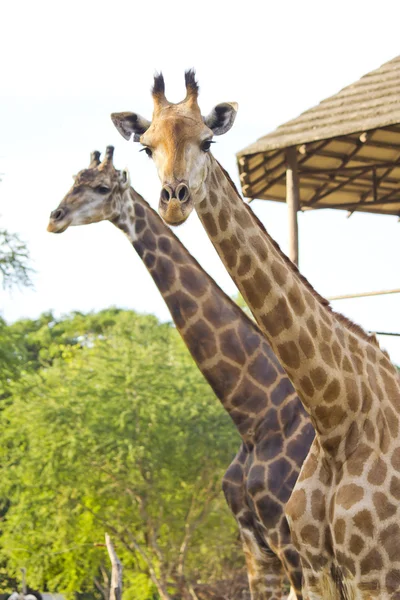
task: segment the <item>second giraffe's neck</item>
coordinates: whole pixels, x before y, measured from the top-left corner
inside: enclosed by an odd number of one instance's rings
[[[285,404],[296,405],[296,410],[287,410],[288,426],[294,427],[296,419],[304,419],[301,405],[296,396],[293,387],[258,328],[243,312],[213,281],[144,199],[132,189],[124,194],[122,211],[113,223],[125,232],[152,276],[168,307],[177,328],[198,366],[236,425],[244,441],[251,441],[256,426],[272,406],[278,408]]]
[[[243,201],[229,177],[216,160],[210,155],[209,171],[202,190],[195,200],[196,210],[211,240],[232,278],[239,289],[278,358],[289,375],[299,395],[310,414],[319,433],[328,434],[335,428],[346,423],[348,414],[353,420],[362,399],[362,382],[366,377],[364,370],[368,361],[364,359],[368,352],[370,360],[389,362],[386,357],[361,329],[332,312],[327,302],[317,294],[270,237],[255,215]]]

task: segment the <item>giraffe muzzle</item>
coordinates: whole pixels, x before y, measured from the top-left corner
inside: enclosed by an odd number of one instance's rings
[[[66,218],[68,211],[62,207],[60,207],[55,210],[51,212],[50,217],[49,223],[47,229],[49,232],[56,233],[61,233],[67,229],[70,224],[70,222],[66,220]]]

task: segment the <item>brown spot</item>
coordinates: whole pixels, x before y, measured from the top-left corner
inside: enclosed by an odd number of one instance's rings
[[[240,407],[250,413],[258,413],[265,409],[266,401],[265,392],[253,384],[248,378],[244,377],[239,386],[235,389],[230,401],[233,407]]]
[[[379,540],[383,546],[388,555],[390,561],[394,562],[398,561],[399,555],[399,549],[400,529],[398,524],[394,523],[389,526],[380,533]]]
[[[218,222],[220,230],[220,231],[224,232],[227,228],[229,223],[229,214],[227,210],[223,208],[222,208],[218,216]]]
[[[354,412],[358,411],[360,404],[360,396],[358,387],[356,382],[350,377],[345,377],[345,397],[347,401],[349,408]]]
[[[400,500],[400,480],[397,476],[393,476],[390,483],[390,493],[397,499],[395,500]]]
[[[334,533],[335,543],[341,545],[344,543],[345,538],[346,524],[344,520],[344,519],[339,518],[341,519],[337,519],[334,525]]]
[[[380,570],[383,568],[383,563],[382,558],[378,550],[374,549],[370,551],[360,563],[361,573],[363,576],[371,572],[371,571]]]
[[[370,345],[368,345],[366,351],[368,359],[373,363],[375,363],[377,359],[377,357],[376,350]]]
[[[325,342],[329,342],[332,336],[332,331],[331,327],[328,327],[324,322],[320,322],[320,327],[321,337]]]
[[[222,295],[212,293],[210,296],[205,298],[202,305],[204,317],[217,329],[224,326],[228,323],[234,323],[237,317],[235,307],[231,305],[231,303],[226,301]],[[196,301],[199,307],[201,305]]]
[[[288,304],[285,298],[281,297],[278,301],[274,308],[268,313],[262,316],[261,320],[266,330],[272,337],[276,337],[283,331],[290,328],[293,324],[293,318]]]
[[[277,378],[278,374],[273,364],[266,360],[263,355],[257,355],[254,359],[249,366],[249,373],[258,383],[266,388],[266,389],[274,383]]]
[[[330,382],[325,391],[323,395],[324,400],[328,403],[334,402],[339,396],[341,390],[340,383],[338,379],[335,379]]]
[[[166,254],[170,254],[171,250],[171,240],[165,236],[159,236],[157,240],[159,250],[164,253]]]
[[[210,213],[204,213],[201,218],[205,228],[206,229],[208,234],[212,237],[216,237],[218,235],[218,231],[213,215]]]
[[[267,529],[275,527],[281,518],[282,516],[282,506],[267,496],[257,500],[257,507],[259,514],[263,514],[263,524]]]
[[[299,336],[299,344],[301,349],[306,357],[306,358],[310,359],[314,357],[315,353],[315,348],[313,340],[306,330],[302,327],[300,327]]]
[[[326,370],[325,370],[321,367],[315,367],[317,368],[310,370],[310,375],[312,382],[314,386],[317,390],[321,390],[325,385],[327,380],[327,375]]]
[[[268,248],[264,238],[258,235],[252,235],[248,241],[255,251],[258,258],[262,263],[266,263],[268,256]]]
[[[167,304],[173,318],[178,328],[183,328],[186,322],[198,312],[199,306],[197,302],[183,291],[180,290],[167,298]]]
[[[387,422],[388,427],[390,431],[392,438],[397,439],[399,434],[399,422],[398,418],[396,414],[390,406],[387,406],[384,410],[385,415]]]
[[[397,509],[396,505],[392,504],[388,499],[384,493],[380,492],[375,492],[373,495],[373,503],[377,514],[380,520],[384,520],[392,516],[396,513]]]
[[[311,336],[315,338],[317,336],[318,332],[317,325],[314,316],[310,316],[307,321],[306,324]]]
[[[374,526],[371,514],[368,510],[364,509],[358,513],[353,517],[353,521],[356,527],[361,531],[363,535],[368,537],[373,538],[374,534]]]
[[[241,254],[239,262],[238,270],[237,272],[239,277],[242,277],[248,274],[251,268],[252,264],[252,262],[250,256],[246,254]]]
[[[259,268],[256,268],[253,277],[254,282],[254,286],[257,291],[263,298],[268,295],[272,288],[271,282],[267,275]]]
[[[312,492],[311,503],[311,509],[313,518],[317,521],[321,522],[325,520],[325,497],[321,490],[315,490]]]
[[[228,269],[232,268],[236,265],[237,261],[237,251],[232,246],[229,240],[222,240],[219,245],[220,250],[222,254],[222,259]]]
[[[364,492],[363,488],[355,484],[349,484],[347,485],[342,485],[339,489],[337,493],[336,500],[337,503],[347,510],[353,506],[361,500],[364,496]]]
[[[365,545],[364,541],[359,535],[355,534],[353,534],[350,539],[350,550],[352,554],[358,555],[363,549]]]
[[[157,245],[155,236],[154,236],[153,232],[149,229],[147,229],[144,233],[142,237],[142,240],[146,247],[146,249],[153,251],[156,250]]]
[[[145,211],[144,207],[137,203],[135,203],[135,214],[137,218],[144,218],[145,216]]]
[[[351,363],[350,362],[349,358],[345,355],[343,359],[342,368],[345,371],[351,373],[349,372],[353,372],[353,368]]]
[[[330,347],[327,343],[323,342],[319,345],[320,354],[323,361],[331,367],[335,367],[332,351]]]
[[[176,274],[174,265],[172,261],[168,258],[164,256],[159,256],[157,260],[156,267],[153,273],[153,277],[157,286],[162,293],[166,292],[172,287],[176,280]]]
[[[221,359],[214,367],[208,369],[204,369],[203,374],[210,384],[216,394],[220,398],[224,398],[229,394],[230,394],[237,384],[241,374],[241,370],[228,363]]]
[[[399,589],[400,585],[400,570],[396,569],[392,569],[387,574],[385,582],[389,593],[393,594],[394,591]],[[400,595],[396,594],[395,596],[391,595],[392,600],[400,600]]]
[[[254,278],[249,278],[242,281],[243,295],[245,298],[247,304],[252,307],[252,310],[256,310],[261,308],[264,305],[265,299],[261,294],[259,294],[254,282]]]
[[[188,330],[184,334],[184,338],[195,360],[200,363],[214,356],[217,351],[217,346],[215,336],[213,331],[206,321],[200,318],[200,320],[191,325]]]
[[[236,222],[244,229],[250,228],[252,225],[252,220],[249,213],[246,209],[242,209],[238,210],[235,210],[234,215]]]
[[[196,298],[200,298],[202,296],[208,291],[209,287],[209,281],[205,274],[201,271],[195,267],[189,266],[184,266],[179,269],[180,280],[184,289]]]
[[[283,400],[294,393],[294,388],[288,377],[284,376],[280,381],[271,394],[271,400],[274,405],[281,405]]]
[[[307,376],[305,376],[301,378],[300,382],[300,386],[302,391],[306,396],[311,397],[314,395],[314,387],[312,383],[310,378]]]
[[[289,501],[286,508],[287,513],[293,521],[295,521],[302,517],[305,511],[306,507],[306,495],[304,490],[300,489],[293,492]]]
[[[309,454],[306,459],[301,470],[299,477],[299,481],[302,481],[307,479],[313,476],[318,466],[318,462],[317,457],[313,454]]]
[[[266,487],[265,482],[265,470],[264,466],[260,465],[255,465],[257,466],[252,466],[248,474],[246,485],[247,490],[250,495],[253,496],[260,492],[265,492]]]
[[[288,300],[291,307],[294,312],[297,316],[302,316],[306,309],[306,307],[301,290],[298,286],[293,286],[288,294]]]
[[[154,254],[150,252],[146,252],[144,257],[143,259],[146,266],[150,271],[154,265],[156,261],[155,255]]]
[[[378,456],[374,461],[370,470],[368,474],[368,482],[374,485],[381,485],[384,483],[387,473],[387,467],[384,461]]]
[[[360,357],[355,354],[351,354],[351,361],[353,365],[353,371],[360,375],[363,375],[364,371],[364,364]]]
[[[305,525],[301,530],[300,534],[303,545],[304,544],[310,545],[316,548],[319,546],[319,532],[318,528],[314,525]]]
[[[289,368],[294,369],[298,369],[301,363],[299,351],[296,345],[293,341],[289,341],[278,345],[277,350],[282,362]]]
[[[288,274],[288,267],[280,261],[276,260],[274,260],[271,265],[271,270],[275,281],[278,285],[282,286],[286,281]]]
[[[337,426],[341,423],[346,416],[346,414],[340,406],[335,406],[333,409],[325,406],[317,406],[315,410],[315,415],[318,421],[319,429],[325,430],[325,431]]]
[[[220,334],[220,349],[225,358],[227,358],[239,364],[244,365],[246,361],[246,356],[242,349],[240,341],[236,333],[233,329],[229,329]],[[265,368],[265,361],[262,361],[264,366]]]
[[[147,224],[145,220],[143,219],[137,219],[135,222],[135,231],[138,235],[146,228]]]
[[[353,476],[360,476],[363,472],[365,464],[373,451],[370,447],[363,443],[359,444],[355,452],[355,449],[359,439],[359,430],[356,424],[352,423],[353,427],[349,437],[348,443],[346,437],[346,449],[345,449],[347,461],[347,468],[349,473]]]
[[[214,191],[210,190],[209,194],[210,200],[210,202],[213,208],[214,208],[217,206],[218,202],[218,197],[216,193]],[[213,184],[216,185],[218,188],[218,183]],[[215,176],[214,175],[214,180],[216,180]]]

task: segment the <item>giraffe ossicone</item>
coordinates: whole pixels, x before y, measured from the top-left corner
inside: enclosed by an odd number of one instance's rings
[[[250,586],[254,600],[279,599],[283,597],[283,581],[285,574],[292,586],[292,597],[301,599],[301,573],[298,555],[292,543],[283,510],[314,436],[312,425],[284,371],[256,325],[213,281],[144,199],[130,187],[128,174],[117,170],[111,165],[112,150],[109,146],[108,161],[100,163],[99,153],[92,153],[90,165],[76,176],[73,186],[50,217],[49,232],[65,231],[69,226],[86,224],[107,219],[124,232],[143,261],[163,296],[178,330],[199,368],[232,419],[242,439],[241,449],[225,474],[223,487],[227,501],[238,523],[248,568]]]
[[[169,177],[184,182],[188,189],[183,200],[161,192],[159,212],[169,224],[183,222],[194,208],[226,268],[243,296],[279,360],[287,372],[315,427],[317,435],[286,510],[291,524],[293,538],[302,559],[306,595],[314,600],[341,599],[400,598],[400,387],[399,374],[386,353],[380,349],[375,338],[331,309],[328,302],[317,293],[275,243],[247,204],[243,201],[229,176],[213,157],[204,141],[211,142],[211,128],[208,134],[196,98],[177,104],[158,105],[153,95],[155,109],[151,124],[139,136],[140,142],[149,148],[163,186],[169,185]]]

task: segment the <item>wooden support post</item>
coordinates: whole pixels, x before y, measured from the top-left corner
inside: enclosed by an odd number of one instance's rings
[[[289,257],[297,266],[299,262],[298,226],[297,215],[300,206],[299,199],[299,183],[297,167],[297,162],[296,147],[291,147],[286,150],[286,159],[287,163],[286,176],[286,200],[288,208],[289,218]]]
[[[110,600],[122,600],[122,565],[115,551],[110,538],[106,532],[105,537],[106,545],[112,567],[111,577],[110,592],[109,596]]]

